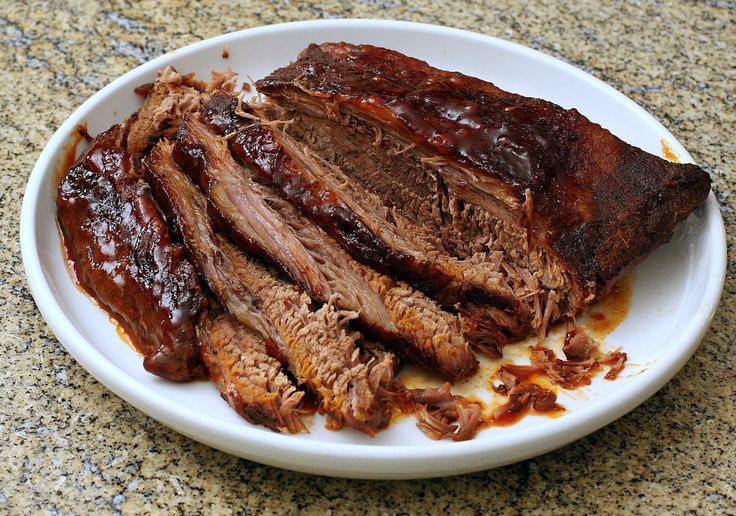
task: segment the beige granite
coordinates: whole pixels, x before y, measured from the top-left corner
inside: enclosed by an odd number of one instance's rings
[[[6,78],[0,85],[0,317],[0,436],[0,513],[235,512],[250,514],[268,512],[472,513],[573,512],[736,513],[736,410],[734,344],[736,268],[731,255],[723,302],[700,349],[673,381],[635,411],[594,434],[553,453],[501,469],[440,480],[393,482],[353,481],[312,477],[256,464],[220,453],[167,429],[110,393],[74,362],[50,332],[35,307],[23,274],[18,241],[18,216],[26,179],[45,142],[74,108],[109,81],[142,62],[174,48],[227,31],[283,21],[351,16],[412,20],[449,25],[509,39],[569,61],[624,92],[656,116],[688,147],[698,162],[712,174],[726,224],[730,250],[736,236],[736,191],[734,131],[736,119],[736,4],[732,1],[576,2],[457,2],[421,1],[293,2],[205,2],[165,1],[7,1],[0,3],[0,65]]]

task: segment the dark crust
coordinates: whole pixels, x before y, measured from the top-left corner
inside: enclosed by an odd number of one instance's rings
[[[528,189],[533,195],[533,241],[554,250],[580,283],[596,296],[604,292],[620,275],[670,238],[674,227],[705,200],[711,187],[708,174],[695,165],[671,163],[627,144],[574,110],[566,110],[550,102],[506,92],[489,83],[455,72],[442,71],[394,51],[370,46],[341,43],[310,45],[295,62],[256,82],[259,91],[281,102],[297,94],[324,105],[325,111],[357,114],[402,135],[428,155],[439,157],[468,176],[470,184],[492,184],[510,211],[520,212]]]
[[[121,132],[119,126],[114,127],[96,137],[84,154],[63,179],[57,192],[57,215],[67,251],[79,282],[123,327],[134,345],[144,356],[144,366],[149,372],[171,380],[182,381],[201,376],[203,371],[198,355],[195,327],[198,314],[205,302],[193,265],[186,259],[184,247],[172,242],[167,227],[147,186],[133,171],[130,155],[120,146]]]

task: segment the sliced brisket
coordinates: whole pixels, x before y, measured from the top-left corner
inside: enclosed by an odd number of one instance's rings
[[[259,122],[235,112],[247,108],[234,97],[215,93],[202,109],[204,119],[223,133],[236,132],[231,141],[231,149],[238,158],[253,168],[285,198],[313,220],[320,224],[350,252],[354,258],[384,271],[397,273],[433,295],[437,300],[446,306],[459,308],[467,336],[477,345],[496,354],[499,347],[506,342],[526,335],[531,318],[528,308],[516,299],[514,291],[506,283],[500,260],[484,263],[478,260],[460,260],[434,248],[428,241],[432,238],[420,227],[415,226],[384,207],[379,199],[283,132],[275,128],[276,121]]]
[[[171,241],[167,227],[146,185],[135,173],[131,157],[122,147],[122,131],[118,125],[95,138],[82,156],[62,180],[57,193],[57,215],[67,251],[79,282],[123,327],[135,346],[144,356],[144,367],[150,372],[168,379],[180,381],[200,376],[202,369],[197,350],[195,323],[204,300],[194,268],[185,256],[185,248]]]
[[[143,160],[146,179],[151,186],[159,206],[165,211],[170,223],[186,245],[198,270],[229,315],[239,322],[256,331],[264,338],[278,338],[273,326],[260,309],[260,297],[247,285],[243,284],[227,255],[221,252],[217,246],[217,239],[208,214],[207,200],[185,174],[181,172],[172,159],[173,144],[161,139]]]
[[[390,400],[385,394],[393,382],[394,359],[388,353],[382,360],[374,359],[364,361],[356,344],[361,334],[347,331],[347,323],[356,313],[338,311],[333,303],[328,303],[316,310],[312,307],[309,297],[293,285],[277,278],[277,273],[241,253],[231,244],[223,240],[219,244],[220,249],[233,261],[242,280],[261,296],[263,310],[279,332],[283,345],[278,354],[301,385],[305,385],[320,398],[319,412],[326,415],[328,429],[337,430],[346,425],[371,435],[388,425],[391,413]]]
[[[356,313],[339,311],[331,301],[318,309],[314,308],[309,298],[297,287],[278,278],[278,273],[247,256],[215,231],[206,208],[206,198],[172,161],[172,145],[162,140],[145,161],[147,173],[164,208],[194,256],[200,270],[218,298],[244,324],[262,334],[270,355],[277,357],[292,373],[300,385],[304,384],[321,398],[320,411],[326,415],[329,428],[336,429],[347,425],[371,435],[386,425],[390,417],[390,406],[383,393],[393,381],[393,358],[389,355],[381,359],[363,360],[356,342],[361,336],[346,329],[347,321]]]
[[[195,119],[187,117],[182,126],[174,155],[185,169],[199,181],[221,219],[229,221],[228,230],[268,260],[279,265],[314,299],[320,302],[333,301],[339,309],[357,312],[362,326],[404,356],[448,379],[456,380],[468,377],[477,369],[477,361],[460,334],[443,334],[449,330],[457,330],[457,319],[441,310],[428,299],[408,287],[356,263],[326,234],[268,187],[254,181],[249,170],[233,160],[224,141]],[[397,299],[397,295],[409,295],[404,299]]]
[[[578,313],[608,289],[618,277],[670,238],[674,227],[706,199],[709,189],[709,176],[696,165],[670,163],[625,143],[577,112],[548,102],[506,92],[489,83],[454,72],[445,72],[394,51],[363,45],[330,43],[309,46],[296,61],[257,82],[258,90],[297,114],[288,129],[341,168],[350,176],[412,222],[432,232],[448,253],[464,258],[476,252],[502,251],[513,281],[537,284],[535,320],[540,328],[561,315]],[[532,277],[522,277],[516,269],[526,270]]]
[[[268,355],[266,341],[254,331],[234,322],[225,313],[207,309],[203,314],[197,327],[200,345],[200,354],[211,379],[217,386],[222,396],[235,411],[249,422],[262,425],[274,431],[294,433],[307,431],[301,419],[302,412],[298,406],[305,393],[296,390],[287,376],[282,372],[280,363]]]

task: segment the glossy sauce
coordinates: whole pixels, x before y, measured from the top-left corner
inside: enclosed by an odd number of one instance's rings
[[[145,356],[134,344],[127,333],[123,325],[109,313],[107,309],[100,306],[96,298],[85,289],[78,280],[74,267],[74,263],[70,258],[62,232],[57,220],[56,226],[61,244],[61,251],[65,266],[69,275],[73,282],[76,289],[83,294],[96,306],[107,313],[110,323],[115,326],[118,338],[139,355]]]
[[[75,162],[76,162],[79,144],[83,141],[89,143],[92,139],[88,132],[86,123],[77,125],[70,133],[71,141],[64,146],[64,151],[61,159],[56,166],[53,178],[53,187],[56,189],[65,175]]]
[[[57,190],[57,218],[77,280],[109,314],[122,321],[127,334],[144,356],[144,367],[150,372],[177,381],[199,377],[201,370],[194,339],[194,323],[203,298],[192,265],[183,258],[181,248],[171,243],[166,226],[146,189],[130,172],[130,160],[118,144],[119,126],[114,127],[98,136],[78,164],[74,157],[76,146],[73,142],[67,149],[61,168],[70,162],[77,163],[62,177]],[[76,144],[87,133],[83,128],[77,128]]]

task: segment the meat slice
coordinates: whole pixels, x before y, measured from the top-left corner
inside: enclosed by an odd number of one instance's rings
[[[161,139],[143,160],[146,177],[160,206],[168,216],[170,222],[187,247],[198,270],[229,315],[242,324],[256,331],[264,338],[278,338],[278,334],[259,307],[261,303],[260,297],[247,285],[242,282],[228,256],[220,251],[217,246],[217,239],[208,214],[207,200],[185,174],[180,171],[172,159],[173,143]]]
[[[609,289],[617,278],[670,238],[674,227],[706,199],[709,189],[709,176],[696,165],[670,163],[623,142],[573,109],[569,111],[549,102],[506,92],[487,82],[457,73],[443,71],[394,51],[365,45],[329,43],[308,46],[294,62],[257,82],[259,91],[295,113],[289,130],[413,223],[427,228],[450,254],[465,258],[477,252],[503,251],[508,266],[530,273],[518,279],[538,282],[541,327],[561,315],[578,313]]]
[[[200,354],[211,379],[217,386],[222,396],[237,413],[251,423],[265,426],[273,431],[294,433],[307,431],[301,419],[302,412],[299,405],[304,393],[297,390],[281,369],[281,364],[267,354],[266,341],[254,331],[234,322],[223,311],[207,310],[202,316],[197,327],[200,345]]]
[[[176,134],[184,114],[196,112],[202,103],[208,100],[210,93],[216,90],[232,92],[236,86],[237,75],[230,69],[220,72],[214,70],[211,74],[211,81],[207,83],[194,79],[194,73],[180,75],[171,65],[159,70],[154,83],[141,86],[135,90],[145,96],[144,105],[127,121],[126,136],[126,147],[136,160],[141,158],[147,150],[162,138],[172,139]]]
[[[214,231],[210,217],[205,209],[206,198],[173,162],[171,156],[171,143],[159,142],[144,162],[147,173],[164,208],[185,241],[200,269],[220,301],[229,305],[231,312],[237,314],[242,311],[232,309],[233,300],[241,296],[250,304],[244,313],[253,308],[258,317],[247,316],[241,320],[246,326],[263,334],[269,354],[279,359],[292,373],[300,385],[305,385],[321,398],[319,411],[326,415],[328,427],[335,430],[347,425],[371,435],[388,424],[391,412],[389,401],[383,394],[393,382],[393,357],[389,354],[380,359],[363,360],[356,344],[361,335],[346,329],[347,321],[357,315],[353,312],[339,311],[331,301],[316,310],[308,296],[297,287],[279,278],[278,273],[244,254],[230,242]],[[208,265],[210,260],[215,261],[215,268]]]
[[[340,264],[333,264],[333,257],[316,249],[310,252],[283,220],[274,212],[258,187],[243,168],[231,156],[225,142],[193,117],[185,117],[178,135],[173,157],[178,165],[190,175],[206,194],[219,220],[219,226],[245,247],[273,261],[297,283],[319,301],[325,302],[337,293],[345,302],[353,297],[355,278],[345,277],[350,273]],[[380,309],[380,303],[373,299],[369,298],[353,301],[354,308],[362,306],[364,310]],[[360,287],[356,292],[364,292]]]
[[[396,280],[355,261],[350,261],[351,265],[380,297],[397,329],[396,335],[385,335],[385,341],[397,354],[418,366],[451,381],[461,381],[471,376],[477,371],[479,364],[463,335],[460,320],[454,315],[442,310],[433,300],[401,281]]]
[[[203,117],[221,133],[235,134],[231,141],[231,150],[240,159],[253,168],[285,198],[336,238],[356,259],[385,271],[399,274],[430,293],[440,302],[449,307],[459,306],[467,336],[477,345],[498,355],[498,350],[507,340],[526,335],[531,320],[529,311],[505,282],[500,261],[482,263],[478,260],[459,260],[433,248],[426,240],[432,238],[419,227],[413,226],[399,215],[383,208],[380,200],[282,131],[275,128],[277,122],[252,120],[253,115],[241,111],[248,108],[231,96],[215,93],[202,109]]]
[[[182,126],[174,156],[188,172],[196,178],[209,197],[220,218],[228,221],[224,226],[250,248],[256,250],[269,261],[277,264],[299,284],[317,302],[333,301],[339,309],[356,312],[362,326],[374,336],[391,345],[397,352],[446,378],[456,380],[468,377],[477,369],[477,361],[459,331],[457,319],[442,310],[428,299],[409,288],[354,262],[331,238],[268,187],[257,183],[249,176],[253,174],[232,159],[225,143],[200,122],[187,116]]]
[[[322,399],[318,410],[326,416],[328,429],[337,430],[346,425],[370,435],[387,426],[391,415],[391,397],[387,395],[393,381],[394,360],[392,354],[385,354],[381,360],[374,358],[364,361],[356,344],[361,337],[357,332],[349,332],[346,327],[349,320],[356,317],[356,313],[337,310],[333,303],[326,304],[316,310],[312,308],[309,297],[293,285],[278,279],[273,271],[239,253],[231,244],[223,241],[219,247],[232,258],[241,277],[263,297],[263,310],[279,331],[284,344],[280,354],[299,384],[305,385]]]
[[[146,185],[137,175],[130,156],[121,145],[122,129],[114,125],[110,130],[98,135],[60,183],[57,193],[57,217],[67,251],[80,285],[91,295],[120,323],[135,346],[144,356],[144,366],[147,371],[171,380],[182,381],[201,376],[202,368],[198,355],[195,324],[204,300],[195,269],[186,257],[186,249],[170,240],[167,227]]]

